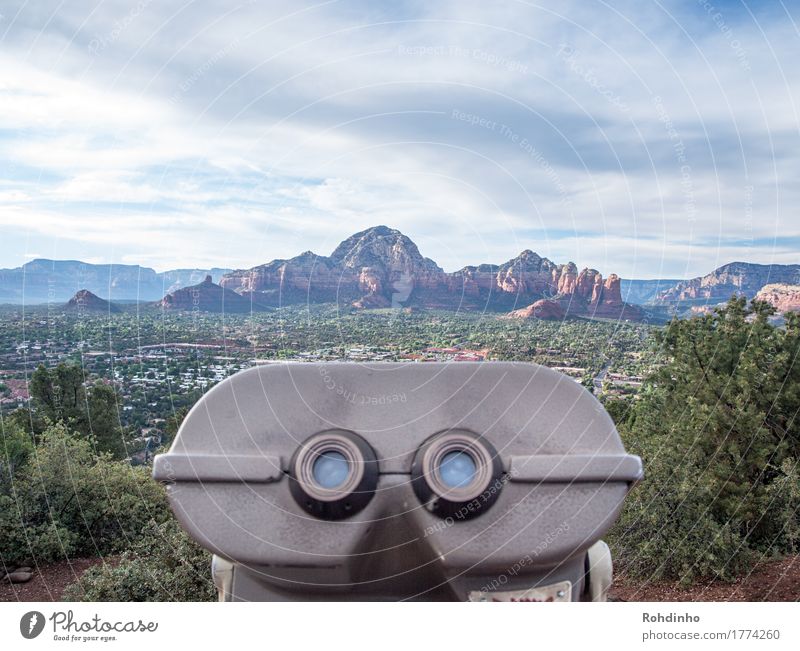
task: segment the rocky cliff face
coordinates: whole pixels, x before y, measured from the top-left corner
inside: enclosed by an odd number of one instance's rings
[[[211,276],[207,275],[202,283],[176,290],[166,295],[162,300],[157,303],[158,307],[168,310],[197,311],[235,313],[249,313],[253,308],[251,300],[233,291],[224,288],[214,283]]]
[[[583,269],[579,273],[571,263],[560,273],[556,273],[560,292],[550,300],[540,299],[525,308],[511,312],[510,316],[520,318],[561,319],[568,315],[585,316],[595,318],[618,319],[638,321],[644,317],[644,312],[637,306],[624,303],[621,298],[620,279],[616,274],[611,274],[605,281],[597,270]]]
[[[656,303],[718,303],[727,301],[733,294],[742,295],[751,300],[766,284],[775,283],[797,284],[800,280],[800,265],[767,265],[739,262],[735,262],[723,266],[704,276],[681,282],[657,295]]]
[[[613,318],[641,318],[642,312],[622,302],[618,277],[612,274],[606,281],[598,271],[590,269],[579,271],[573,263],[559,265],[528,250],[500,265],[485,264],[467,267],[452,273],[446,273],[433,261],[421,255],[415,243],[398,231],[384,226],[377,226],[355,234],[344,241],[327,257],[308,252],[287,260],[278,260],[247,270],[236,271],[225,275],[219,283],[222,287],[252,298],[256,303],[275,306],[301,302],[339,302],[362,308],[389,307],[418,307],[452,309],[515,309],[545,298],[556,302],[566,313]]]
[[[65,304],[65,310],[79,312],[83,311],[92,312],[100,312],[117,313],[121,311],[117,306],[97,296],[90,290],[80,290]]]
[[[768,302],[776,308],[779,314],[785,313],[791,311],[800,311],[800,285],[793,285],[782,283],[767,284],[754,296],[758,300]]]

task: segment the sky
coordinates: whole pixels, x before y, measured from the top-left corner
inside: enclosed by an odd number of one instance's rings
[[[500,263],[528,248],[559,263],[568,261],[630,278],[689,278],[735,260],[768,263],[800,263],[800,118],[800,7],[798,3],[707,0],[606,2],[589,0],[549,2],[416,2],[209,0],[166,3],[151,0],[83,2],[3,0],[0,13],[0,267],[14,267],[36,257],[145,265],[161,270],[184,267],[246,268],[309,250],[326,256],[351,233],[382,223],[400,230],[447,271],[485,262]]]

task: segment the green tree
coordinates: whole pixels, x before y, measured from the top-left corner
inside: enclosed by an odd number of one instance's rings
[[[34,449],[33,440],[26,430],[17,423],[9,419],[0,417],[0,493],[9,491],[14,480],[17,470],[26,464]]]
[[[75,365],[62,363],[53,369],[47,369],[44,365],[40,365],[32,375],[29,385],[31,397],[39,410],[54,423],[60,421],[70,424],[79,423],[85,419],[86,407],[86,395],[83,384],[84,376],[81,368]]]
[[[119,398],[113,387],[98,381],[89,391],[87,402],[87,416],[86,423],[99,452],[108,452],[117,457],[124,455],[125,451],[123,432],[119,417],[118,402]]]
[[[668,362],[650,377],[621,430],[629,448],[644,458],[646,479],[630,498],[612,538],[624,566],[634,573],[677,578],[686,581],[704,575],[734,578],[756,555],[793,551],[798,527],[797,504],[790,504],[797,491],[796,461],[800,456],[800,433],[797,418],[800,407],[800,317],[788,314],[785,328],[777,328],[768,321],[774,310],[766,304],[734,298],[722,309],[701,317],[673,321],[656,337]]]
[[[79,366],[63,363],[52,369],[48,369],[41,364],[33,374],[30,383],[30,390],[33,406],[39,417],[43,417],[52,423],[62,422],[69,428],[80,433],[94,444],[99,452],[108,452],[117,457],[123,456],[125,451],[124,434],[119,417],[118,407],[119,397],[112,386],[98,381],[87,390],[84,385],[84,373]]]

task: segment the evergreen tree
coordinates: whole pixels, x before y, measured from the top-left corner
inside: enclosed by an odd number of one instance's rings
[[[84,374],[80,367],[63,363],[52,369],[48,369],[41,364],[33,374],[30,383],[30,392],[33,406],[37,416],[43,417],[52,423],[63,423],[70,429],[81,434],[95,445],[98,452],[109,452],[118,457],[124,455],[124,436],[118,413],[118,395],[112,386],[98,382],[87,390],[84,385]]]
[[[800,429],[797,417],[800,406],[800,320],[796,314],[787,315],[785,327],[779,328],[769,324],[775,309],[765,304],[734,297],[725,307],[705,316],[671,322],[656,338],[667,363],[649,379],[627,422],[620,428],[629,447],[645,459],[646,479],[631,497],[616,534],[630,570],[688,580],[697,575],[735,576],[755,555],[792,550],[800,527],[797,510],[797,460],[800,456]]]

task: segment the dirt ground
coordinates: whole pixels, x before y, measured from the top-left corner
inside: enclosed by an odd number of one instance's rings
[[[625,601],[800,601],[800,556],[791,556],[780,560],[773,560],[761,562],[754,567],[750,574],[731,583],[719,581],[701,582],[689,588],[682,588],[674,583],[662,582],[646,582],[629,580],[624,576],[616,576],[609,596],[613,599]]]
[[[34,567],[34,577],[26,583],[12,584],[5,580],[0,580],[0,602],[17,601],[59,601],[66,587],[77,580],[85,570],[94,565],[100,563],[103,559],[93,558],[87,559],[72,559],[44,566]]]
[[[756,566],[749,575],[732,583],[716,581],[700,583],[687,589],[667,582],[647,582],[629,580],[624,576],[617,576],[611,590],[610,598],[619,601],[800,601],[800,555],[776,561],[765,561]],[[73,559],[37,568],[34,577],[26,584],[10,584],[4,581],[0,582],[0,601],[58,601],[67,585],[73,582],[88,568],[104,560],[93,558],[89,559]]]

